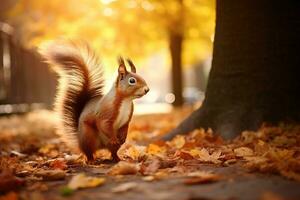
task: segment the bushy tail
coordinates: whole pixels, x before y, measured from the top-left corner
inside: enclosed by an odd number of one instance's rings
[[[99,60],[89,46],[85,43],[63,42],[56,42],[42,47],[40,51],[47,61],[59,75],[57,94],[55,101],[55,109],[61,119],[61,123],[59,128],[59,132],[63,137],[67,143],[74,147],[74,145],[78,146],[78,134],[77,134],[80,115],[84,107],[91,98],[103,96],[102,89],[103,91],[103,79],[102,68]]]

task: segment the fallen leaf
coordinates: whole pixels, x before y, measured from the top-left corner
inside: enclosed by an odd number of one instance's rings
[[[150,182],[151,181],[155,180],[155,177],[153,176],[146,176],[142,178],[142,180]]]
[[[45,145],[38,150],[38,152],[45,155],[49,154],[52,150],[55,150],[55,145],[53,144],[47,144]]]
[[[191,155],[195,158],[201,161],[206,162],[213,163],[217,164],[222,162],[219,160],[221,155],[221,151],[216,151],[211,154],[209,154],[208,150],[205,148],[200,149],[202,150],[196,149],[191,149],[188,153]]]
[[[253,150],[247,147],[241,147],[234,149],[234,152],[238,158],[239,157],[253,156],[254,154]]]
[[[87,176],[83,173],[81,173],[73,177],[72,178],[69,182],[68,184],[68,188],[75,190],[83,188],[88,188],[95,187],[101,185],[105,182],[106,179],[104,178],[95,177]]]
[[[98,158],[102,160],[110,160],[111,158],[111,152],[109,150],[105,149],[101,149],[97,150],[94,154],[95,158]]]
[[[118,151],[118,155],[121,160],[127,160],[128,158],[135,161],[140,160],[138,159],[144,155],[145,155],[145,151],[146,147],[144,146],[139,145],[135,145],[128,143],[124,143]]]
[[[155,144],[149,144],[146,151],[149,155],[153,155],[162,157],[163,155],[164,153],[165,155],[166,149],[165,147],[161,147]]]
[[[138,184],[135,182],[126,182],[128,183],[124,183],[117,186],[112,189],[112,192],[117,193],[125,192],[133,189],[138,187]]]
[[[35,176],[40,177],[44,178],[43,179],[43,180],[48,181],[61,180],[65,178],[66,174],[66,172],[62,170],[58,169],[52,170],[48,170],[40,169],[35,172]]]
[[[168,177],[170,174],[165,170],[161,170],[157,171],[154,175],[155,179],[160,179]]]
[[[279,147],[285,146],[287,147],[295,145],[297,142],[295,138],[288,138],[288,137],[284,135],[280,135],[280,136],[275,137],[272,142],[275,145]]]
[[[53,159],[55,160],[51,160],[49,166],[53,169],[59,169],[64,170],[68,168],[67,164],[66,163],[63,159]]]
[[[166,143],[171,147],[176,147],[174,148],[178,149],[182,148],[185,144],[186,140],[185,142],[185,137],[181,135],[178,135],[169,142]]]
[[[197,184],[202,184],[215,182],[220,180],[221,178],[221,176],[210,172],[200,171],[195,171],[197,172],[192,172],[187,174],[188,177],[191,177],[184,180],[184,184],[190,185]]]
[[[189,153],[181,150],[179,150],[173,155],[176,157],[183,158],[181,159],[187,160],[191,160],[195,158]]]
[[[72,155],[65,155],[65,157],[64,157],[68,165],[69,164],[73,164],[82,163],[81,156],[79,155],[74,154]]]
[[[156,159],[151,159],[147,160],[148,161],[142,163],[140,168],[140,172],[144,175],[149,175],[154,173],[160,168],[161,164],[160,160]]]
[[[113,166],[108,172],[108,174],[113,175],[122,175],[137,174],[140,169],[139,165],[135,163],[131,163],[124,161],[120,161],[120,162]]]

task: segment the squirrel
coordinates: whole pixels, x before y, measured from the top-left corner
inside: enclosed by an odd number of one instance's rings
[[[76,145],[86,157],[88,161],[93,161],[95,151],[102,148],[109,149],[114,161],[118,161],[117,151],[127,138],[128,126],[132,117],[134,107],[133,100],[141,97],[148,93],[149,89],[144,79],[136,73],[136,67],[130,59],[126,60],[132,71],[127,70],[123,57],[118,57],[118,74],[114,83],[110,90],[107,94],[103,94],[104,80],[100,60],[87,44],[63,41],[65,42],[55,42],[39,50],[42,55],[58,75],[58,86],[54,106],[54,110],[58,113],[60,120],[59,132],[64,140],[72,146]]]

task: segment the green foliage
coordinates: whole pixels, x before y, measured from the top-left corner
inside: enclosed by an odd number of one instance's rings
[[[65,197],[71,196],[74,192],[74,190],[66,186],[67,187],[62,187],[60,190],[60,194]]]

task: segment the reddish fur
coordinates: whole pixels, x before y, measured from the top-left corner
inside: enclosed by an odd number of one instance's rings
[[[117,152],[120,147],[125,141],[127,136],[128,128],[129,123],[132,117],[133,111],[133,106],[129,109],[131,109],[130,115],[128,120],[122,127],[115,131],[113,125],[119,114],[119,110],[122,102],[127,96],[119,92],[117,92],[113,102],[113,110],[104,104],[102,105],[105,109],[101,113],[101,115],[97,117],[93,117],[93,119],[86,119],[84,134],[84,138],[81,141],[81,149],[85,154],[88,160],[93,160],[93,153],[97,150],[97,146],[96,141],[97,141],[96,134],[102,133],[109,139],[109,143],[103,145],[111,151],[112,156],[115,161],[118,161],[119,159],[117,155]]]
[[[62,47],[67,47],[66,51],[56,51],[56,45],[45,52],[44,56],[48,59],[49,63],[58,66],[57,71],[61,76],[61,80],[68,78],[64,74],[72,75],[75,80],[71,78],[69,84],[74,87],[69,87],[65,90],[61,89],[58,93],[58,97],[56,100],[57,109],[62,116],[65,127],[70,129],[65,129],[69,134],[76,133],[80,149],[86,156],[88,160],[93,160],[95,151],[100,148],[106,147],[111,151],[113,159],[118,160],[117,152],[121,145],[125,142],[127,135],[129,123],[132,117],[133,111],[133,104],[127,109],[131,109],[128,120],[125,124],[120,127],[116,128],[114,124],[118,117],[122,103],[126,98],[137,98],[136,94],[137,90],[142,88],[147,85],[144,80],[136,74],[127,71],[123,59],[119,58],[119,74],[115,86],[115,95],[112,102],[101,101],[101,114],[96,114],[93,112],[84,112],[89,111],[90,107],[85,110],[85,106],[94,98],[103,98],[102,89],[102,74],[98,71],[89,67],[89,65],[100,68],[99,63],[93,52],[87,47],[87,57],[80,53],[80,49],[75,44],[70,44]],[[135,88],[124,84],[124,77],[135,77],[137,81]],[[135,67],[130,59],[129,61],[132,71],[135,72]],[[79,78],[79,82],[75,79]],[[106,138],[103,139],[103,134]]]
[[[99,145],[98,135],[98,131],[96,126],[95,125],[95,117],[91,116],[87,116],[83,123],[83,128],[82,132],[84,133],[80,139],[79,137],[79,144],[80,148],[84,153],[86,156],[88,160],[93,160],[93,155],[94,153],[97,149]]]
[[[93,155],[96,150],[97,150],[98,146],[98,132],[93,129],[90,125],[86,124],[83,125],[84,136],[79,141],[80,148],[82,151],[86,156],[88,160],[93,160]]]

